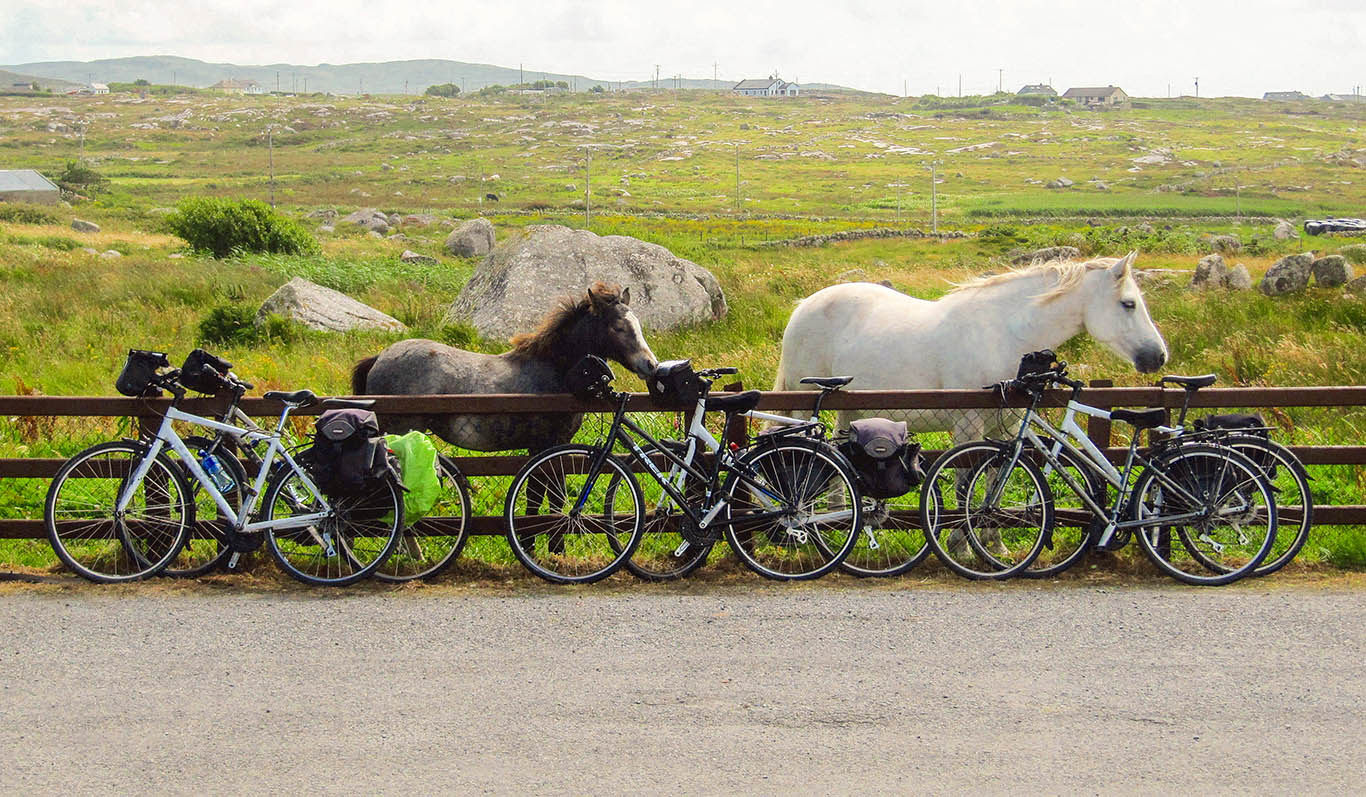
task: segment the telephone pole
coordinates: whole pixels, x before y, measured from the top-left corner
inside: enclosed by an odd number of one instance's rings
[[[274,197],[275,185],[273,162],[273,126],[268,126],[267,130],[268,140],[269,178],[269,201],[271,208],[275,207]]]
[[[713,89],[718,88],[718,66],[719,66],[717,62],[713,62]]]
[[[519,84],[524,84],[524,76],[523,65],[519,62]]]
[[[1198,76],[1194,78],[1195,93],[1195,97],[1199,99],[1199,78]]]
[[[998,68],[998,92],[996,93],[1001,93],[1003,90],[1003,69]]]
[[[655,74],[653,84],[653,89],[658,91],[659,85],[660,64],[655,64]]]
[[[276,92],[278,93],[280,90],[280,72],[276,71],[275,75],[276,79]]]
[[[961,98],[962,96],[962,75],[960,72],[958,75],[958,97]]]

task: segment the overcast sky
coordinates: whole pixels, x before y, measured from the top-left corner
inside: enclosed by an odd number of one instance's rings
[[[775,70],[789,80],[829,82],[900,95],[906,83],[911,93],[956,93],[961,72],[964,94],[995,90],[1001,68],[1006,89],[1051,79],[1055,87],[1116,84],[1141,97],[1191,93],[1199,75],[1201,96],[1259,95],[1268,89],[1345,93],[1366,82],[1366,0],[1174,0],[1011,2],[1006,0],[872,1],[801,0],[661,3],[576,0],[408,2],[404,0],[188,0],[170,3],[129,0],[0,0],[0,63],[92,59],[139,55],[175,55],[215,62],[312,64],[438,58],[577,74],[608,80],[649,79],[658,63],[661,74],[710,79],[715,62],[723,79],[764,76]]]

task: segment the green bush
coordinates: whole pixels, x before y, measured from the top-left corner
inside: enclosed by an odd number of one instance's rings
[[[207,252],[219,259],[237,253],[315,254],[321,250],[317,241],[297,222],[277,212],[259,200],[236,200],[196,197],[182,201],[175,212],[166,217],[167,230],[186,240],[195,250]]]
[[[307,336],[307,330],[302,325],[276,315],[270,315],[260,324],[256,323],[256,311],[246,304],[229,304],[213,307],[199,325],[199,342],[220,345],[252,345],[265,343],[280,344],[293,343]]]
[[[427,87],[424,93],[430,96],[435,96],[451,98],[458,96],[461,92],[460,87],[453,83],[446,83],[432,85]]]
[[[68,192],[84,194],[94,194],[107,189],[109,185],[109,179],[95,170],[76,161],[68,161],[65,170],[59,175],[55,181],[60,188]]]
[[[57,224],[57,217],[39,208],[29,205],[0,203],[0,221],[24,224]]]

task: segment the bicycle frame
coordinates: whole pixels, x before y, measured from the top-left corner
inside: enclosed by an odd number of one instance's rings
[[[1151,467],[1152,461],[1137,452],[1137,432],[1131,442],[1123,472],[1109,462],[1100,448],[1091,441],[1076,420],[1077,414],[1108,420],[1112,417],[1109,411],[1083,404],[1072,397],[1067,403],[1062,423],[1056,429],[1038,414],[1035,401],[1028,409],[1013,444],[1012,456],[1007,466],[1001,469],[1003,474],[1009,472],[1027,444],[1043,456],[1046,463],[1097,517],[1106,518],[1106,525],[1097,540],[1097,545],[1104,548],[1119,530],[1153,525],[1154,517],[1120,520],[1119,515],[1126,503],[1118,499],[1112,508],[1103,507],[1081,486],[1077,484],[1062,466],[1059,454],[1065,448],[1094,473],[1101,476],[1123,496],[1129,488],[1129,480],[1136,466]],[[1163,487],[1170,489],[1183,500],[1196,504],[1198,500],[1159,469],[1154,470]],[[1205,515],[1199,511],[1160,517],[1163,524],[1174,524],[1204,519]],[[1179,434],[1181,427],[1158,426],[1153,430],[1166,434]],[[1004,486],[1003,481],[992,488],[989,499],[995,502]],[[1034,426],[1043,432],[1042,438]]]
[[[116,513],[123,514],[131,502],[137,487],[147,475],[155,458],[167,447],[175,451],[193,476],[213,500],[224,517],[234,518],[234,528],[239,532],[250,533],[282,528],[309,527],[331,515],[331,507],[319,489],[283,446],[281,435],[291,407],[287,405],[274,431],[267,432],[258,428],[248,429],[182,411],[173,404],[167,411],[149,449],[125,485],[116,505]],[[239,510],[235,511],[171,424],[176,420],[228,434],[236,440],[253,445],[258,442],[270,441],[252,487],[248,490]],[[265,521],[249,522],[276,457],[282,457],[292,470],[298,475],[315,500],[320,501],[324,511]],[[331,549],[330,544],[319,538],[319,545]]]

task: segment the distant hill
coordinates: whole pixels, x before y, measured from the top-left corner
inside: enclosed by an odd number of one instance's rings
[[[652,88],[653,80],[609,81],[578,75],[445,60],[417,60],[309,66],[287,64],[245,65],[206,62],[174,56],[143,56],[82,62],[72,61],[37,62],[0,67],[60,82],[130,82],[142,78],[152,83],[207,87],[225,79],[253,80],[269,90],[345,93],[421,94],[429,84],[455,83],[470,92],[496,83],[504,85],[541,80],[564,81],[583,92],[598,84],[606,88]],[[734,82],[683,78],[678,87],[689,89],[726,89]],[[838,90],[842,87],[824,83],[802,87],[820,90]],[[674,88],[674,79],[661,77],[659,88]]]
[[[55,92],[62,92],[82,84],[31,74],[9,71],[0,68],[0,91],[8,93],[16,90],[17,84],[36,85],[41,89],[46,89]]]

